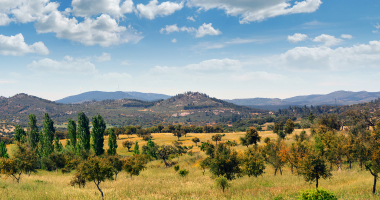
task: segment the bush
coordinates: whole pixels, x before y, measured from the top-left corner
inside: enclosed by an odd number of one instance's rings
[[[144,135],[143,138],[144,141],[149,141],[150,138],[151,140],[152,136],[148,135]]]
[[[216,183],[216,186],[222,189],[223,193],[225,189],[229,187],[230,187],[230,185],[226,176],[220,176],[215,179]]]
[[[177,164],[175,167],[174,165],[174,170],[177,172],[180,168],[179,164],[178,166]]]
[[[311,189],[313,190],[308,190],[301,192],[301,194],[298,199],[301,200],[337,200],[337,197],[331,192],[327,190],[321,189]]]
[[[182,177],[184,177],[188,175],[189,171],[185,169],[181,169],[180,171],[179,169],[179,175]]]

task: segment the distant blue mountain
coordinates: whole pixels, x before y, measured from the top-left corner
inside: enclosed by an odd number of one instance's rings
[[[161,94],[150,93],[132,92],[127,92],[119,91],[113,92],[91,91],[92,92],[87,92],[80,94],[67,97],[64,98],[56,101],[58,103],[69,104],[86,102],[87,101],[100,101],[110,99],[114,100],[117,99],[136,99],[146,101],[153,101],[157,100],[164,99],[164,100],[169,98],[172,96]]]

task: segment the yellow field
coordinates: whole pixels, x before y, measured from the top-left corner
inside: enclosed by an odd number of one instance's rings
[[[283,175],[274,176],[274,170],[268,166],[263,176],[257,178],[244,176],[231,182],[232,187],[224,193],[219,189],[215,187],[214,180],[210,178],[211,174],[206,170],[206,174],[202,176],[202,171],[198,166],[200,160],[206,156],[203,152],[199,152],[199,148],[194,147],[192,152],[197,152],[192,156],[186,155],[179,158],[179,167],[188,169],[190,172],[187,177],[183,178],[176,174],[173,168],[165,168],[165,165],[159,160],[148,163],[147,169],[142,172],[140,176],[134,176],[131,180],[125,172],[119,173],[117,181],[107,181],[100,186],[103,190],[106,199],[272,199],[281,196],[285,199],[296,199],[300,191],[307,189],[314,188],[314,184],[312,185],[306,184],[302,178],[291,174],[289,167],[285,167]],[[74,173],[64,174],[54,172],[38,171],[38,173],[28,176],[24,174],[19,184],[9,178],[0,180],[0,185],[1,199],[101,199],[100,194],[93,183],[89,182],[85,188],[71,187],[69,183]],[[372,196],[371,193],[373,179],[369,172],[360,170],[357,163],[353,163],[354,168],[350,171],[345,166],[340,173],[336,169],[333,173],[333,178],[326,180],[320,180],[320,187],[330,190],[336,194],[340,199],[379,199],[380,196]],[[153,134],[153,141],[158,144],[169,144],[178,139],[171,134],[162,133],[164,134]],[[211,140],[212,134],[188,134],[188,137],[183,137],[179,139],[185,146],[194,145],[191,140],[194,136],[198,137],[202,141]],[[245,133],[227,133],[222,141],[231,140],[237,141]],[[127,136],[122,135],[118,143],[118,154],[125,155],[132,154],[121,146],[122,141],[126,140]],[[147,143],[136,136],[133,136],[128,139],[134,141],[139,141],[140,147]],[[277,137],[271,132],[259,132],[262,137]],[[245,150],[247,147],[237,146],[236,150]],[[109,138],[105,138],[106,145]],[[286,142],[292,141],[291,137]],[[298,133],[302,130],[295,130]],[[104,149],[108,149],[107,144]]]

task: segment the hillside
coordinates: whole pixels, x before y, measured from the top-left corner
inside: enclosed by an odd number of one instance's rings
[[[70,118],[76,120],[79,112],[84,111],[89,118],[100,113],[107,123],[113,125],[136,125],[149,126],[160,123],[164,124],[184,122],[199,125],[220,122],[223,118],[223,121],[227,121],[233,118],[244,118],[248,117],[253,113],[259,113],[264,111],[243,106],[238,106],[215,98],[211,98],[204,94],[189,92],[188,93],[177,95],[168,99],[151,102],[133,99],[104,100],[102,101],[90,101],[77,104],[64,104],[55,102],[24,94],[18,94],[9,98],[0,99],[0,121],[7,124],[19,124],[26,125],[28,121],[28,114],[35,114],[40,124],[46,111],[57,124],[65,123]]]
[[[256,108],[265,109],[271,108],[276,110],[280,108],[285,108],[289,106],[301,106],[308,105],[306,106],[314,105],[312,106],[323,105],[349,105],[368,102],[380,98],[380,92],[370,92],[362,91],[358,92],[342,91],[338,91],[323,95],[319,95],[317,94],[313,95],[297,96],[289,98],[284,99],[272,98],[259,98],[239,99],[225,100],[238,105],[243,105],[252,107]]]
[[[149,93],[133,92],[125,92],[119,91],[113,92],[91,91],[92,92],[87,92],[76,95],[70,96],[56,101],[57,103],[70,104],[74,104],[82,103],[86,101],[94,101],[92,100],[98,101],[107,100],[112,99],[110,100],[125,99],[134,99],[146,101],[153,101],[162,99],[166,99],[170,98],[170,96],[162,94]]]

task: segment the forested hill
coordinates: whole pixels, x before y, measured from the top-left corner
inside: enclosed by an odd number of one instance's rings
[[[82,103],[86,101],[99,101],[113,99],[111,100],[124,99],[134,99],[146,101],[154,101],[162,99],[167,99],[171,97],[172,96],[161,94],[152,93],[132,92],[125,92],[119,91],[113,92],[91,91],[92,92],[87,92],[76,95],[70,96],[56,101],[57,103],[72,104]]]
[[[215,98],[211,98],[207,95],[195,92],[188,92],[188,93],[177,95],[168,99],[151,102],[133,99],[106,100],[100,101],[91,101],[78,104],[64,104],[55,102],[24,94],[18,94],[12,97],[0,99],[0,122],[8,124],[19,124],[26,125],[28,121],[28,114],[35,114],[41,124],[44,113],[48,113],[57,124],[65,123],[70,118],[76,120],[79,112],[83,111],[89,117],[99,114],[102,115],[106,122],[113,125],[136,125],[149,126],[157,124],[170,124],[183,122],[196,125],[202,125],[207,123],[226,122],[233,119],[235,120],[249,117],[254,113],[267,113],[266,111],[240,106]]]

